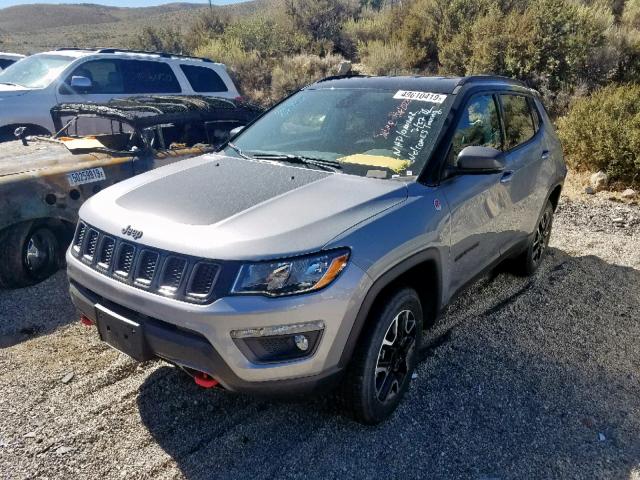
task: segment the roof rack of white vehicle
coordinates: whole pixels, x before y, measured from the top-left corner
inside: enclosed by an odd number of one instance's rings
[[[115,48],[90,48],[68,47],[62,47],[64,48],[59,48],[55,51],[91,51],[97,53],[103,54],[126,53],[153,55],[159,56],[163,58],[180,58],[193,60],[197,60],[210,63],[214,63],[211,59],[186,55],[164,52]]]

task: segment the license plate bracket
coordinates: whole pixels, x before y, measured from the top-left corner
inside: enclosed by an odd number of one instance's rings
[[[145,361],[153,358],[145,340],[143,324],[124,317],[100,305],[96,305],[97,319],[97,326],[101,340],[120,351],[139,361]]]

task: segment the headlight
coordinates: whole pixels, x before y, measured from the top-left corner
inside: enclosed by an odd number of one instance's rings
[[[349,257],[349,250],[342,249],[294,258],[245,264],[241,268],[231,293],[242,294],[262,294],[272,296],[281,296],[314,291],[322,288],[334,281],[347,264]]]

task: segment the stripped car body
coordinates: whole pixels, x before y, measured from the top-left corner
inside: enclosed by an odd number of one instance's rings
[[[87,199],[104,188],[143,172],[212,151],[227,139],[232,129],[248,123],[260,113],[257,107],[233,100],[202,97],[161,97],[157,96],[115,100],[105,104],[64,104],[52,109],[52,117],[58,133],[51,137],[26,137],[19,141],[4,143],[0,152],[0,239],[3,245],[0,251],[0,281],[0,286],[11,287],[23,286],[43,279],[55,270],[60,262],[81,205]],[[45,259],[42,272],[30,272],[28,263],[29,233],[36,227],[49,229],[55,239],[56,258]],[[9,271],[21,267],[25,270],[18,276]]]

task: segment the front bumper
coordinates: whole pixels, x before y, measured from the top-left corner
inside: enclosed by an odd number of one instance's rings
[[[229,390],[254,393],[278,394],[282,393],[291,394],[306,392],[329,386],[339,379],[341,370],[338,365],[359,308],[371,282],[368,276],[354,264],[350,264],[335,282],[326,289],[310,294],[277,298],[257,296],[235,296],[223,297],[208,305],[195,305],[159,296],[121,283],[99,273],[67,254],[67,260],[71,297],[79,311],[93,320],[97,319],[96,306],[106,308],[143,325],[146,343],[152,355],[176,364],[209,374]],[[235,330],[314,322],[322,320],[325,327],[317,346],[309,357],[281,362],[255,363],[248,359],[231,337],[231,332]]]

